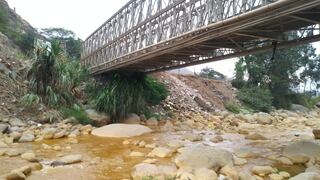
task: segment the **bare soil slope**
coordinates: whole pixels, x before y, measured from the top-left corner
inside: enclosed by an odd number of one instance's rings
[[[166,72],[152,74],[154,77],[167,86],[170,92],[170,95],[165,102],[165,106],[168,106],[175,110],[180,111],[200,111],[198,110],[207,111],[224,110],[224,101],[231,101],[236,102],[235,93],[230,82],[226,81],[214,80],[202,78],[197,76],[189,75],[184,75],[174,74]]]

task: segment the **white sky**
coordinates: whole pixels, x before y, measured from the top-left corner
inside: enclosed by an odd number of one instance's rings
[[[77,35],[79,37],[84,40],[101,25],[118,10],[130,0],[58,0],[7,0],[11,8],[16,8],[16,12],[29,22],[33,27],[37,28],[60,27],[74,31]],[[227,60],[191,67],[188,68],[193,71],[194,69],[198,72],[203,68],[209,66],[229,77],[233,77],[234,67],[236,60],[232,59],[233,60]]]

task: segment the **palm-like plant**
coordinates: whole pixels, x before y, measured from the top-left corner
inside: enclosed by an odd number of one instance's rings
[[[49,105],[55,106],[60,104],[69,105],[74,103],[75,99],[72,92],[78,86],[83,82],[83,79],[87,77],[87,71],[80,67],[79,63],[76,61],[68,61],[67,57],[60,47],[60,43],[57,41],[53,41],[50,46],[40,46],[36,47],[36,57],[31,69],[28,74],[28,78],[30,81],[30,87],[32,91],[42,97],[43,102],[47,103]]]

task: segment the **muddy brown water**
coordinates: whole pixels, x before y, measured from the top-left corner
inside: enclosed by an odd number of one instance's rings
[[[130,175],[133,167],[147,158],[145,157],[129,157],[130,151],[136,151],[148,154],[151,150],[146,148],[142,148],[132,145],[122,145],[125,139],[107,138],[101,138],[88,135],[78,137],[79,144],[69,144],[67,139],[51,140],[33,143],[16,144],[12,147],[33,151],[37,156],[41,158],[41,162],[43,169],[39,171],[34,171],[27,179],[34,180],[41,180],[45,179],[60,180],[110,180],[115,180],[130,179]],[[245,139],[243,135],[228,133],[223,135],[225,141],[215,144],[208,140],[215,135],[213,131],[181,131],[173,133],[167,133],[157,132],[139,137],[129,139],[131,142],[137,140],[143,140],[147,143],[156,143],[164,147],[170,140],[177,139],[181,139],[186,134],[196,134],[201,133],[204,137],[204,141],[196,143],[203,143],[208,145],[226,149],[232,152],[238,148],[245,147],[249,147],[253,150],[259,152],[260,157],[248,159],[248,163],[240,167],[235,167],[239,170],[245,170],[249,171],[252,166],[257,165],[271,165],[281,171],[286,171],[293,175],[303,172],[305,168],[304,166],[283,166],[267,159],[267,156],[274,154],[280,154],[283,147],[291,142],[300,139],[294,135],[297,134],[297,130],[292,130],[288,131],[272,128],[268,129],[257,130],[271,140],[263,141],[250,141]],[[0,157],[0,174],[5,174],[13,170],[29,163],[18,157],[11,158],[7,157]],[[81,154],[84,162],[66,166],[52,167],[48,164],[62,155],[68,155],[70,154]],[[59,151],[43,149],[42,144],[44,143],[53,146],[57,145],[61,146],[63,150]],[[156,164],[162,164],[166,165],[173,164],[172,158],[158,158],[159,162]],[[309,130],[300,132],[310,134]],[[64,149],[68,146],[72,146],[70,150]],[[186,144],[188,145],[195,144],[193,141]]]

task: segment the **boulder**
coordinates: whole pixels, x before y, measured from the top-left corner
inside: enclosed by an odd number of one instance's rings
[[[320,175],[318,173],[310,172],[304,172],[306,173],[302,173],[296,176],[289,179],[290,180],[318,180],[320,179]]]
[[[246,136],[245,135],[245,139],[252,140],[266,140],[268,139],[264,136],[258,133],[252,133],[254,134],[250,134]]]
[[[0,148],[7,148],[8,146],[8,145],[0,140]]]
[[[162,147],[159,147],[154,149],[149,153],[149,155],[147,156],[152,157],[157,157],[164,158],[168,157],[172,155],[172,151],[173,150]]]
[[[316,165],[309,167],[304,171],[307,172],[312,172],[320,174],[320,166],[319,165]]]
[[[100,137],[119,138],[123,138],[139,136],[145,134],[152,132],[152,130],[151,129],[147,127],[142,125],[124,124],[112,124],[99,128],[95,129],[92,131],[92,135],[98,136]]]
[[[256,180],[256,178],[247,172],[240,172],[239,175],[239,180]]]
[[[57,131],[57,129],[55,128],[46,128],[42,130],[43,138],[46,139],[52,139]]]
[[[309,111],[309,109],[304,106],[297,104],[292,104],[291,107],[291,111],[304,113]]]
[[[213,147],[201,145],[194,145],[189,147],[183,148],[183,149],[180,155],[175,159],[175,162],[179,168],[189,168],[198,169],[202,168],[213,169],[218,169],[224,166],[229,165],[233,165],[233,158],[232,154],[228,151],[221,149],[220,149]]]
[[[158,126],[158,120],[155,118],[153,117],[151,118],[146,121],[146,125],[149,126]]]
[[[282,180],[285,178],[283,177],[279,174],[269,174],[269,176],[270,180]]]
[[[263,113],[261,112],[257,114],[256,113],[255,118],[258,124],[264,124],[262,125],[271,124],[273,123],[272,116],[266,113]]]
[[[10,157],[15,157],[20,155],[21,154],[21,150],[17,149],[10,149],[6,151],[5,154]]]
[[[320,139],[320,129],[313,129],[313,134],[315,139]]]
[[[24,134],[20,137],[19,142],[33,142],[35,138],[35,136],[31,133],[26,133]]]
[[[94,110],[90,109],[89,109],[85,111],[88,117],[92,122],[94,126],[99,127],[101,127],[109,124],[112,123],[110,116],[104,113],[99,113]]]
[[[8,135],[13,138],[15,141],[19,140],[22,135],[22,133],[18,132],[13,132]]]
[[[195,174],[194,172],[196,178],[200,180],[218,180],[218,179],[217,175],[215,171],[204,168],[199,169],[195,170]]]
[[[64,137],[66,134],[67,133],[66,130],[60,130],[62,131],[58,131],[58,132],[54,134],[53,138],[55,139],[59,139]]]
[[[125,119],[121,120],[121,123],[128,124],[140,124],[141,122],[140,118],[137,114],[131,113],[133,114],[129,114]]]
[[[13,118],[9,120],[9,124],[12,126],[23,127],[27,125],[19,119],[17,118]]]
[[[313,158],[317,160],[320,160],[320,145],[318,142],[308,141],[299,141],[287,146],[283,149],[283,154],[284,156],[289,158],[293,163],[304,163],[308,162],[310,158]]]
[[[67,124],[73,124],[74,125],[79,123],[77,119],[73,117],[70,117],[62,121],[62,123]]]
[[[56,161],[55,160],[52,164],[66,165],[71,164],[78,163],[82,161],[82,155],[78,155],[80,154],[76,155],[69,155],[62,157]]]
[[[144,157],[145,155],[146,154],[139,152],[134,152],[136,151],[132,152],[128,155],[131,157]]]
[[[35,157],[37,156],[33,153],[25,153],[21,155],[21,158],[26,160],[30,162],[36,162],[39,160]]]
[[[273,172],[273,168],[269,166],[255,166],[251,169],[252,173],[253,173],[257,175],[262,175],[262,176],[270,174]]]
[[[235,117],[240,118],[238,119],[242,120],[248,123],[255,123],[256,122],[254,117],[252,115],[248,114],[240,114]]]
[[[4,133],[8,130],[9,126],[9,125],[5,123],[6,124],[2,124],[1,122],[0,127],[0,133]]]
[[[153,179],[157,179],[174,178],[175,175],[177,170],[176,169],[175,167],[171,166],[157,166],[152,164],[144,163],[140,163],[142,164],[137,164],[133,169],[131,176],[133,180]]]
[[[164,126],[161,127],[161,131],[165,131],[165,132],[169,131],[169,132],[174,130],[174,126],[170,120],[167,120]]]
[[[184,135],[183,139],[186,140],[188,140],[192,142],[201,141],[203,140],[203,137],[199,134],[188,134]]]
[[[247,163],[247,160],[242,158],[236,157],[238,156],[233,156],[233,160],[235,165],[239,165],[237,166],[243,165]]]
[[[224,141],[222,140],[224,140],[222,136],[218,135],[216,136],[209,140],[214,143],[219,143]]]
[[[83,134],[87,134],[91,133],[93,129],[92,125],[89,124],[89,125],[82,126],[80,129],[80,132]]]
[[[235,150],[235,152],[234,152],[237,157],[244,158],[250,158],[259,156],[259,155],[254,149],[243,147],[245,148],[240,148]]]
[[[238,180],[239,178],[239,176],[237,170],[235,168],[228,165],[226,166],[225,166],[220,170],[220,174],[222,174],[232,179],[233,180]]]

